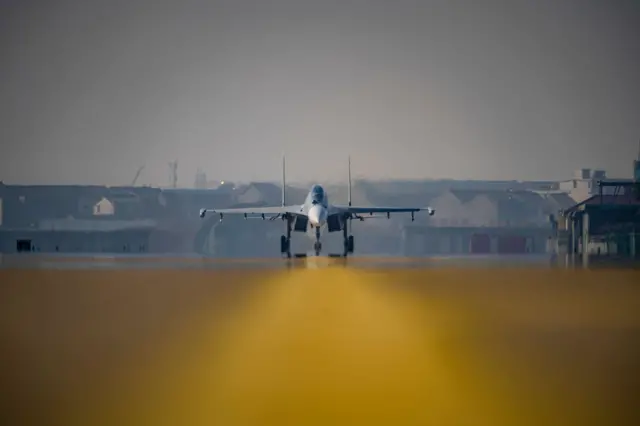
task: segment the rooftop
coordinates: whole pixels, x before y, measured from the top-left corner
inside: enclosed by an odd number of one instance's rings
[[[587,206],[597,206],[601,205],[606,206],[640,206],[640,197],[635,193],[629,192],[617,195],[595,195],[563,211],[564,216],[565,215],[572,213],[576,211],[583,210]]]
[[[63,219],[49,219],[39,221],[37,230],[62,231],[82,231],[105,232],[122,230],[143,229],[150,229],[156,227],[156,221],[146,219],[134,220],[84,220],[78,219],[67,218]]]

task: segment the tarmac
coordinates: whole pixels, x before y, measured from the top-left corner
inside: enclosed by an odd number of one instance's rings
[[[329,424],[466,425],[605,425],[640,424],[637,402],[640,383],[640,270],[608,268],[594,270],[551,268],[548,257],[449,257],[422,259],[380,258],[241,259],[225,260],[196,257],[110,256],[59,256],[29,255],[3,257],[0,272],[0,342],[4,359],[0,366],[2,424],[127,425],[325,425]]]
[[[161,256],[144,254],[113,255],[109,254],[35,254],[22,254],[0,255],[0,268],[55,269],[78,269],[93,270],[116,269],[148,269],[152,268],[173,269],[286,269],[293,268],[312,269],[339,266],[354,268],[396,268],[407,269],[437,267],[465,267],[526,266],[547,267],[552,265],[552,259],[547,255],[450,255],[423,257],[379,256],[351,256],[347,258],[333,257],[308,253],[307,257],[286,259],[278,258],[219,258],[199,255],[179,254]]]

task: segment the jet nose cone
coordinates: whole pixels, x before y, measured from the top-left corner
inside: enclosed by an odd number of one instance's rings
[[[308,213],[309,222],[310,222],[312,226],[318,227],[323,225],[325,223],[327,214],[325,207],[318,205],[314,205],[316,206],[311,207]]]

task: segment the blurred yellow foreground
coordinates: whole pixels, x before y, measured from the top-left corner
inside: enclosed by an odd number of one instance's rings
[[[640,384],[640,274],[632,271],[568,271],[505,269],[356,270],[342,267],[280,271],[0,271],[0,330],[5,360],[0,368],[6,424],[123,425],[493,425],[589,425],[640,424],[635,406]]]

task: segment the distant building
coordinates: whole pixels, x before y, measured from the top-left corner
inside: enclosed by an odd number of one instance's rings
[[[81,218],[93,218],[94,206],[109,192],[105,187],[93,186],[53,185],[0,185],[0,198],[2,198],[2,226],[6,228],[34,228],[39,220],[70,217]]]
[[[615,180],[617,182],[631,182],[633,179],[609,179],[604,170],[593,170],[588,168],[584,168],[576,171],[573,178],[559,183],[559,190],[569,194],[574,201],[579,203],[595,195],[613,195],[616,193],[620,194],[624,192],[624,188],[609,186],[611,187],[600,187],[599,182]]]
[[[19,229],[0,229],[0,253],[29,252],[101,253],[144,252],[148,250],[149,237],[156,225],[153,220],[126,221],[65,218],[67,219],[42,219],[34,227]]]
[[[211,208],[227,208],[234,203],[231,194],[222,192],[218,190],[208,189],[165,189],[162,191],[163,215],[167,218],[181,220],[194,220],[199,224],[199,209],[204,207]]]
[[[569,194],[574,201],[581,202],[598,193],[598,188],[597,181],[606,179],[606,172],[602,170],[592,170],[588,168],[581,168],[583,169],[576,170],[572,179],[559,182],[559,189]]]
[[[239,188],[235,194],[235,202],[243,204],[255,204],[253,203],[262,204],[277,205],[281,200],[281,188],[276,185],[271,183],[255,182]]]
[[[281,186],[273,183],[265,182],[254,182],[247,185],[236,188],[233,192],[236,204],[244,204],[267,205],[273,206],[281,204],[282,198],[282,191]],[[303,189],[287,186],[286,191],[286,204],[296,203],[302,203],[309,189]]]
[[[202,169],[197,169],[194,184],[194,188],[197,189],[205,189],[208,187],[207,183],[207,178],[206,173],[201,170]]]
[[[469,218],[475,221],[488,222],[492,221],[488,218],[492,214],[487,212],[480,212],[472,218],[465,210],[464,203],[471,201],[476,194],[472,191],[454,191],[448,190],[436,197],[431,201],[430,206],[435,209],[436,214],[432,222],[437,226],[455,226],[460,225],[465,226],[470,225]]]
[[[549,214],[556,211],[557,202],[533,191],[496,191],[462,190],[449,190],[432,199],[430,204],[436,211],[436,215],[431,222],[437,227],[527,227],[548,226],[549,220]]]
[[[563,211],[575,205],[575,200],[568,194],[564,192],[558,190],[556,191],[541,191],[537,193],[547,201],[546,213],[549,214],[553,214],[555,218],[558,216],[559,212]]]
[[[106,198],[103,197],[99,202],[94,205],[93,210],[93,214],[96,216],[103,216],[108,215],[106,216],[114,215],[115,209],[113,203]]]

